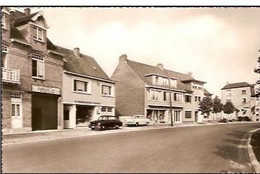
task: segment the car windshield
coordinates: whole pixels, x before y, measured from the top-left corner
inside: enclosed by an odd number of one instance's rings
[[[102,116],[97,119],[99,120],[108,120],[108,117],[104,116]]]

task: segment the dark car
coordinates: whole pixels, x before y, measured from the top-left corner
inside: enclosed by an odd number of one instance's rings
[[[90,122],[89,127],[93,130],[101,130],[105,129],[112,128],[118,129],[121,125],[122,127],[122,122],[118,120],[115,116],[107,115],[103,115],[98,118],[98,120],[92,121]]]

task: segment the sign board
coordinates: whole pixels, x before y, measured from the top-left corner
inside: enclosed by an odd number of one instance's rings
[[[44,93],[51,94],[60,95],[61,93],[60,89],[59,88],[49,87],[36,85],[32,85],[32,91],[35,92]]]
[[[101,103],[99,102],[93,102],[85,101],[81,101],[75,100],[75,103],[87,104],[94,105],[101,105]]]

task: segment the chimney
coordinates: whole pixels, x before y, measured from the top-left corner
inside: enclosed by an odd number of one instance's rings
[[[126,54],[122,54],[119,58],[119,62],[126,62],[127,60],[127,55]]]
[[[73,49],[74,56],[75,55],[78,57],[80,57],[80,49],[77,47]]]
[[[29,15],[30,15],[31,9],[30,8],[26,8],[25,7],[24,12],[26,16]]]
[[[192,72],[188,72],[188,74],[191,78],[193,74]]]
[[[164,65],[162,63],[158,63],[157,66],[160,70],[164,70]]]
[[[230,83],[227,81],[226,84],[227,85]]]

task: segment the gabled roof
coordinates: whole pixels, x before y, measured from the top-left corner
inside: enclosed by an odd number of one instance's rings
[[[247,87],[251,87],[252,85],[246,82],[240,82],[236,83],[231,83],[224,86],[221,90],[228,89],[238,88]]]
[[[212,95],[208,90],[204,88],[204,95],[207,96],[211,96]]]
[[[145,64],[129,60],[127,60],[127,63],[133,70],[142,81],[149,85],[154,85],[147,79],[149,78],[145,77],[147,74],[151,74],[153,73],[158,74],[164,76],[168,76],[168,72],[170,78],[174,78],[177,79],[177,89],[186,90],[187,90],[185,84],[181,81],[185,80],[189,80],[193,79],[192,77],[187,74],[185,74],[169,70],[163,69],[158,68],[158,67]]]
[[[80,54],[80,57],[78,57],[74,54],[73,50],[71,50],[58,46],[56,46],[58,52],[59,52],[65,55],[64,58],[64,70],[67,71],[83,75],[99,78],[106,80],[112,81],[107,75],[104,71],[99,65],[94,58],[91,57],[83,54]]]
[[[18,26],[23,25],[31,21],[34,16],[40,12],[36,12],[29,15],[20,17],[16,19],[15,19],[13,24],[15,25],[13,26]]]

